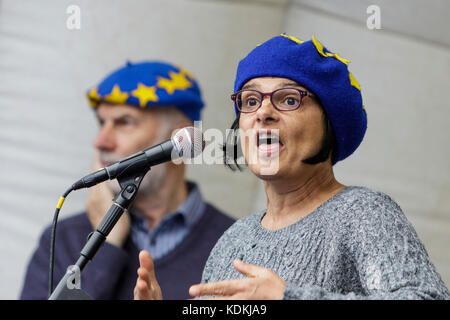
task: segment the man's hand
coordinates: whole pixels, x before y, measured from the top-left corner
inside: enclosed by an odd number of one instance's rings
[[[114,195],[107,182],[103,182],[92,187],[90,189],[86,204],[88,217],[94,229],[96,229],[111,206]],[[130,228],[130,219],[128,213],[124,212],[108,236],[106,241],[118,247],[122,247],[128,235]],[[101,169],[101,164],[97,153],[96,153],[93,167],[94,171]]]
[[[149,252],[144,250],[142,250],[139,254],[140,267],[137,272],[138,273],[138,277],[134,291],[134,300],[162,300],[162,293],[154,272],[154,266],[153,261]]]
[[[271,300],[282,299],[286,283],[276,273],[269,269],[246,263],[240,260],[236,259],[233,263],[236,270],[247,276],[247,278],[208,283],[191,286],[189,290],[189,294],[194,297],[203,296],[216,296],[212,299],[251,300],[261,300],[266,299]]]

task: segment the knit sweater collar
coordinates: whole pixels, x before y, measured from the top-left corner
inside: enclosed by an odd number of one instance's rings
[[[281,238],[288,237],[293,234],[295,234],[294,230],[298,230],[304,228],[312,222],[322,218],[324,214],[329,214],[329,210],[325,210],[329,207],[332,206],[334,202],[338,200],[353,189],[353,186],[348,186],[340,191],[335,195],[327,200],[312,212],[306,216],[287,226],[283,228],[275,230],[271,230],[264,228],[261,224],[262,219],[266,213],[266,209],[265,209],[254,214],[249,217],[250,221],[249,226],[250,230],[249,231],[256,235],[257,238],[264,239],[269,242]]]

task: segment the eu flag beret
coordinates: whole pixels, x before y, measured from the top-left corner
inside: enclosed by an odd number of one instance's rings
[[[145,109],[157,106],[174,106],[184,113],[187,117],[193,121],[200,120],[200,112],[204,105],[199,86],[193,75],[185,69],[165,62],[157,61],[143,61],[145,62],[133,63],[127,62],[126,65],[114,71],[101,80],[99,84],[88,90],[87,97],[92,107],[95,108],[102,102],[107,102],[113,104],[125,104]]]
[[[234,92],[239,91],[247,81],[257,77],[279,77],[291,79],[308,89],[317,96],[332,125],[336,139],[336,162],[345,159],[355,151],[363,140],[367,126],[367,118],[366,111],[363,105],[360,85],[349,71],[348,66],[349,61],[326,49],[314,36],[308,41],[302,41],[294,37],[283,34],[274,37],[253,49],[238,65],[234,88]]]

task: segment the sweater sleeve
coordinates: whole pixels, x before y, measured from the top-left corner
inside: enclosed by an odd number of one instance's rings
[[[94,299],[106,300],[114,298],[116,285],[120,281],[124,268],[127,264],[128,259],[128,255],[126,251],[122,249],[105,242],[91,262],[90,261],[81,274],[81,289],[85,291]],[[86,242],[86,236],[91,230],[85,228],[85,225],[72,221],[69,223],[61,221],[61,225],[58,225],[55,246],[54,283],[55,288],[61,279],[70,265],[74,265],[79,257],[81,249]],[[22,290],[20,295],[20,299],[29,300],[43,300],[48,299],[48,283],[50,236],[51,230],[49,226],[41,236],[37,247],[32,256],[27,268],[26,274]]]
[[[373,201],[356,203],[349,209],[353,213],[346,216],[345,222],[340,227],[343,233],[341,238],[345,243],[346,251],[358,274],[363,293],[348,292],[344,293],[328,292],[322,288],[316,287],[298,287],[292,283],[287,283],[284,294],[283,299],[347,299],[351,300],[368,299],[388,299],[392,300],[421,299],[450,299],[450,295],[448,290],[431,262],[423,245],[412,226],[407,220],[399,206],[388,196],[378,192],[376,197]]]

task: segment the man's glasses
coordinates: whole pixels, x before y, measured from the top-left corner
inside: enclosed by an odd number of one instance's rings
[[[234,102],[238,110],[243,113],[251,113],[256,111],[261,106],[265,96],[269,96],[272,104],[278,111],[292,111],[297,109],[301,106],[303,98],[307,96],[311,97],[315,97],[315,95],[307,91],[295,88],[281,88],[267,94],[256,90],[241,90],[231,95],[231,98]]]

